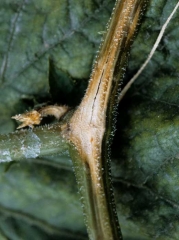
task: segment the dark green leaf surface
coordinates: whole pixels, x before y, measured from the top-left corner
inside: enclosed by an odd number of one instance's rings
[[[178,187],[179,167],[178,157],[179,149],[179,133],[178,129],[179,119],[179,99],[178,94],[179,90],[178,71],[178,34],[179,10],[170,23],[160,44],[154,56],[145,70],[120,104],[119,113],[118,129],[113,151],[114,155],[113,170],[116,193],[116,197],[120,211],[119,217],[123,223],[122,226],[123,232],[126,232],[127,239],[160,239],[178,239],[179,234],[178,221],[179,212],[178,207],[179,191]],[[146,58],[162,26],[177,2],[178,1],[151,1],[150,8],[147,12],[145,19],[132,49],[131,56],[127,73],[126,81],[137,71]],[[116,152],[115,147],[122,150]]]
[[[112,151],[112,164],[115,192],[118,212],[124,239],[129,240],[162,239],[160,240],[178,239],[179,233],[178,221],[179,213],[178,209],[179,145],[179,135],[178,131],[179,117],[179,82],[178,78],[179,66],[178,62],[179,32],[178,28],[179,18],[179,10],[170,23],[160,44],[154,56],[145,70],[120,104],[119,109],[117,131]],[[105,26],[115,1],[86,0],[80,1],[71,0],[35,1],[8,1],[2,0],[0,4],[0,71],[1,75],[0,84],[0,109],[1,113],[0,126],[1,133],[12,132],[15,128],[15,123],[9,118],[13,115],[29,109],[36,103],[51,100],[50,92],[54,101],[71,104],[79,102],[89,77],[94,55],[98,47],[101,36],[100,32],[105,31]],[[86,233],[79,201],[74,177],[69,159],[51,157],[12,165],[5,173],[6,164],[0,164],[0,239],[86,239]],[[177,2],[166,0],[151,0],[150,5],[136,39],[133,45],[125,81],[127,82],[144,61],[149,53],[162,26]],[[58,90],[62,94],[58,97]]]
[[[78,1],[54,0],[49,2],[48,0],[43,1],[28,1],[24,0],[14,1],[6,1],[2,0],[0,4],[0,33],[1,37],[0,44],[0,94],[1,98],[0,107],[0,111],[3,116],[0,121],[3,126],[0,132],[4,133],[14,130],[13,122],[6,123],[12,115],[27,110],[27,100],[39,99],[44,98],[49,99],[49,59],[52,59],[54,63],[54,68],[60,69],[61,72],[80,82],[84,85],[83,81],[88,79],[91,69],[93,58],[100,42],[101,36],[100,31],[104,30],[107,21],[110,15],[111,10],[114,1],[94,1],[90,0],[82,1]],[[69,82],[69,88],[75,88],[76,86],[73,81]],[[62,73],[59,79],[63,78]],[[84,93],[84,87],[82,89]]]
[[[114,1],[59,1],[1,1],[0,6],[0,31],[1,35],[0,44],[0,109],[1,113],[0,126],[0,132],[4,134],[15,130],[15,121],[11,120],[11,116],[23,112],[32,108],[34,104],[50,100],[71,105],[78,104],[84,93],[89,76],[94,55],[100,42],[101,36],[100,31],[104,30],[107,21],[108,21]],[[71,168],[71,163],[68,159],[51,157],[49,158],[34,160],[23,164],[15,164],[8,166],[5,164],[1,164],[0,187],[0,208],[2,221],[0,221],[0,237],[6,239],[53,239],[86,239],[86,233],[74,175]],[[49,78],[51,90],[49,94]],[[56,89],[59,88],[59,97]],[[53,64],[53,68],[50,63],[50,59]],[[70,100],[68,100],[67,95],[68,93]]]

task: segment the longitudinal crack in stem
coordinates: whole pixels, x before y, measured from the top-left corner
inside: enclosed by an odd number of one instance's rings
[[[107,153],[104,149],[107,145],[109,139],[106,133],[110,128],[107,124],[109,117],[113,112],[109,111],[114,106],[111,100],[115,95],[118,85],[117,79],[121,80],[122,76],[121,69],[116,65],[120,62],[120,68],[125,67],[128,53],[131,42],[143,9],[146,5],[147,1],[135,0],[117,0],[114,11],[109,25],[109,29],[101,46],[99,55],[96,59],[87,90],[85,95],[80,105],[69,122],[70,130],[67,137],[70,143],[73,147],[71,150],[71,155],[74,161],[77,179],[83,202],[84,210],[86,217],[88,231],[90,239],[101,239],[105,240],[122,239],[122,237],[117,218],[114,201],[112,194],[110,179],[109,159]]]
[[[93,114],[94,108],[94,107],[96,100],[97,97],[99,92],[101,81],[103,77],[104,73],[104,69],[103,69],[100,79],[97,89],[96,94],[94,98],[93,104],[92,107],[91,119],[90,124],[92,121]]]

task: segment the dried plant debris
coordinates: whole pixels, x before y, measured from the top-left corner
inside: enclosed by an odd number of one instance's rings
[[[34,110],[21,114],[16,115],[11,118],[14,119],[18,121],[22,122],[22,124],[18,126],[17,130],[18,129],[28,126],[32,128],[35,126],[33,125],[39,125],[41,122],[43,118],[43,117],[50,116],[50,115],[55,117],[55,118],[59,120],[69,109],[69,107],[65,105],[61,106],[55,105],[50,105],[43,107],[38,110]]]

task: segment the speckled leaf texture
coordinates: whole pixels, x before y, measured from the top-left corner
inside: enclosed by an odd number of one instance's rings
[[[179,139],[179,50],[179,10],[172,19],[154,56],[145,70],[121,102],[118,109],[117,129],[112,148],[112,171],[118,214],[123,234],[125,240],[141,240],[156,239],[163,240],[178,239],[179,233]],[[0,109],[1,113],[0,124],[0,133],[6,133],[14,131],[16,126],[11,116],[33,108],[35,104],[51,101],[75,106],[79,104],[86,88],[95,54],[98,49],[101,38],[115,1],[105,0],[54,0],[50,1],[20,0],[0,0]],[[51,157],[13,164],[7,168],[6,164],[0,164],[0,239],[5,240],[33,239],[42,240],[55,239],[70,240],[88,239],[85,226],[74,176],[69,158],[59,157]],[[129,80],[145,60],[151,49],[162,26],[177,2],[176,0],[151,0],[132,47],[124,84]]]

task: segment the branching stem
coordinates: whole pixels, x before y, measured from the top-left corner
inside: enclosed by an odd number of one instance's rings
[[[104,41],[101,47],[99,55],[96,59],[89,84],[85,95],[80,105],[69,122],[69,131],[67,136],[70,142],[73,146],[71,149],[71,156],[75,166],[75,171],[81,196],[89,238],[93,240],[115,240],[123,239],[118,222],[110,177],[110,167],[108,154],[111,125],[114,118],[113,113],[117,103],[117,94],[119,90],[119,83],[123,78],[124,72],[131,43],[143,10],[146,6],[147,0],[117,0]]]

